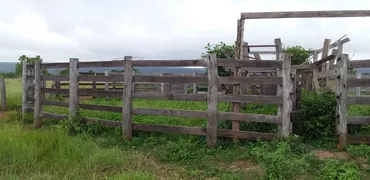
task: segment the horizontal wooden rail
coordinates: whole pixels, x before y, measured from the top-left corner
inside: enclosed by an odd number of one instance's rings
[[[364,59],[362,60],[353,60],[349,61],[349,67],[347,68],[370,68],[370,59]]]
[[[370,79],[358,79],[351,77],[349,77],[348,80],[348,87],[351,88],[349,87],[365,86],[370,86]]]
[[[204,60],[133,60],[133,66],[150,67],[172,67],[199,66],[206,67],[208,63]],[[257,61],[247,61],[235,59],[217,59],[217,66],[240,67],[249,67],[272,68],[281,68],[282,64],[282,61],[269,60]],[[124,60],[118,60],[116,61],[99,61],[79,62],[78,65],[79,68],[92,68],[113,67],[124,67]],[[69,68],[69,63],[43,63],[41,68]],[[258,53],[265,54],[269,54],[276,53],[273,51],[262,51]],[[28,68],[33,68],[33,65],[28,65]]]
[[[370,105],[370,97],[366,97],[362,96],[362,97],[347,96],[347,103],[350,104],[366,105]]]
[[[298,11],[278,12],[259,12],[241,13],[241,19],[264,19],[283,18],[324,18],[345,17],[363,17],[370,16],[370,10],[333,10],[331,11]]]
[[[171,116],[177,117],[196,118],[207,118],[207,111],[185,110],[162,109],[148,108],[133,108],[133,114],[148,115]],[[281,124],[281,121],[278,116],[274,115],[252,114],[243,113],[225,112],[219,112],[218,115],[220,120],[234,120],[248,122],[270,123],[275,124]],[[122,107],[116,106],[97,105],[89,104],[79,104],[80,108],[89,110],[93,110],[122,113]],[[42,104],[46,105],[63,107],[67,107],[69,106],[68,102],[56,101],[50,101],[44,100]]]
[[[204,84],[208,83],[208,78],[204,76],[142,76],[133,76],[133,81],[142,83],[143,82],[154,82],[161,83],[159,82],[172,83],[197,83],[199,84],[204,83]],[[253,76],[249,77],[241,76],[231,76],[227,77],[219,77],[219,84],[282,84],[282,77],[261,77]],[[79,81],[123,81],[123,76],[79,76]],[[42,76],[41,80],[48,81],[46,80],[57,81],[68,81],[68,76]],[[32,78],[32,76],[28,76],[27,78]]]
[[[206,135],[206,128],[194,127],[172,126],[161,125],[147,124],[141,124],[133,123],[133,130],[152,132],[174,133],[179,134],[186,134],[204,136]],[[217,129],[217,137],[237,138],[241,139],[254,140],[260,139],[271,140],[277,138],[277,134],[267,133],[263,133],[243,131],[235,131],[224,129]],[[103,126],[112,127],[120,127],[122,122],[118,121],[104,120],[92,118],[83,118],[86,123],[98,123]],[[50,119],[63,120],[69,117],[66,115],[58,114],[43,112],[41,117]]]
[[[255,47],[276,47],[276,45],[248,45],[248,47],[254,48]]]
[[[370,124],[370,116],[347,116],[348,125],[349,124]]]
[[[193,101],[207,101],[207,94],[176,94],[168,93],[164,94],[149,92],[133,92],[133,98],[143,99],[158,100],[170,100]],[[256,95],[218,95],[218,101],[223,102],[240,102],[253,103],[274,104],[282,104],[282,97],[278,96]],[[122,91],[106,91],[102,90],[84,89],[79,89],[79,96],[97,96],[117,98],[122,98]],[[59,94],[69,94],[69,90],[67,89],[42,88],[42,93]]]
[[[351,144],[362,144],[362,143],[366,144],[370,144],[370,136],[356,135],[348,135],[347,138],[348,143]]]

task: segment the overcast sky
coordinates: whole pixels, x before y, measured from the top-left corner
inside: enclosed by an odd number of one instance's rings
[[[290,11],[315,10],[353,10],[370,9],[370,0],[364,0],[232,0],[101,0],[0,0],[0,61],[16,61],[20,55],[25,54],[29,56],[41,55],[44,61],[67,61],[71,57],[77,57],[83,60],[108,60],[130,55],[147,59],[198,58],[203,51],[204,45],[208,43],[217,43],[221,41],[232,44],[235,40],[237,21],[241,12]],[[345,45],[345,52],[351,54],[355,53],[355,58],[360,59],[370,58],[370,17],[368,18],[291,19],[257,20],[247,20],[245,26],[245,35],[244,40],[252,44],[273,44],[274,38],[280,37],[284,45],[301,45],[306,48],[321,48],[325,38],[330,38],[333,42],[345,34],[352,40]]]

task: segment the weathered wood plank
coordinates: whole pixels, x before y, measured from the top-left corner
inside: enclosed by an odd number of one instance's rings
[[[293,84],[291,76],[292,71],[291,66],[291,55],[289,54],[283,54],[283,58],[282,58],[284,62],[283,64],[282,71],[283,84],[282,86],[283,90],[282,94],[283,98],[283,105],[281,111],[282,128],[281,135],[283,137],[287,137],[290,135],[291,131],[291,115],[293,108],[293,103],[291,97],[292,92],[293,94]]]
[[[296,11],[276,12],[257,12],[245,13],[241,13],[241,19],[262,19],[283,18],[323,18],[344,17],[365,17],[370,16],[370,10],[334,10],[330,11]]]
[[[67,76],[42,76],[41,80],[44,81],[69,81],[69,77]],[[28,78],[31,76],[26,77]]]
[[[48,119],[63,120],[68,119],[68,116],[64,114],[57,114],[45,112],[42,112],[42,118],[44,119]]]
[[[214,147],[216,145],[217,137],[217,126],[218,116],[217,118],[218,110],[218,105],[217,107],[218,101],[218,88],[219,84],[218,80],[217,65],[216,55],[215,54],[211,54],[207,56],[208,68],[208,92],[207,96],[208,102],[208,110],[207,129],[207,133],[206,137],[207,141],[207,145],[210,147]]]
[[[347,68],[370,68],[370,59],[363,59],[361,60],[353,60],[349,61],[349,67]]]
[[[365,86],[370,86],[370,79],[368,78],[359,79],[351,77],[349,77],[348,80],[348,87],[352,88],[350,87]]]
[[[78,86],[79,80],[78,78],[79,72],[78,64],[79,60],[78,58],[70,58],[69,73],[69,84],[70,82],[69,89],[69,120],[73,120],[77,115],[77,110],[79,102],[79,97],[78,93],[79,85]]]
[[[133,65],[132,56],[125,56],[124,71],[124,86],[123,97],[124,101],[122,109],[122,137],[130,141],[132,140],[132,95],[133,75]]]
[[[27,111],[28,107],[29,109],[27,102],[27,91],[28,87],[27,72],[27,64],[28,66],[27,62],[25,62],[22,67],[22,122],[24,122],[26,117],[25,118]]]
[[[161,125],[147,124],[135,124],[137,123],[133,124],[133,129],[135,130],[151,132],[173,133],[178,134],[183,134],[198,135],[202,136],[206,135],[206,130],[205,128],[193,127],[172,126]]]
[[[235,138],[239,139],[254,140],[262,139],[267,140],[272,140],[278,137],[276,134],[268,133],[266,133],[251,132],[245,131],[236,131],[224,129],[218,129],[217,131],[217,135],[220,137]]]
[[[346,123],[351,124],[370,124],[370,116],[347,116],[347,120],[348,122]]]
[[[176,94],[170,93],[162,94],[151,92],[137,92],[133,94],[133,98],[145,99],[162,100],[174,100],[191,101],[207,101],[207,97],[206,94]]]
[[[34,100],[35,100],[34,105],[34,128],[37,129],[41,128],[41,105],[42,98],[41,87],[41,66],[42,60],[38,60],[33,63],[35,63],[34,66],[35,87],[35,91]]]
[[[282,66],[282,61],[270,60],[252,61],[241,60],[223,59],[218,59],[217,62],[218,63],[217,66],[236,67],[240,67],[259,68],[281,68]],[[257,53],[256,51],[255,53]],[[259,52],[258,54],[260,54]]]
[[[276,45],[250,45],[248,46],[252,48],[257,47],[276,47]]]
[[[238,102],[255,103],[274,104],[282,104],[283,102],[282,98],[281,96],[277,96],[259,95],[219,95],[218,98],[219,101],[224,102]]]
[[[7,111],[6,95],[6,87],[5,80],[4,78],[0,78],[0,91],[1,95],[0,93],[1,100],[0,98],[1,104],[1,110],[3,111]]]
[[[340,70],[340,76],[338,90],[339,95],[337,95],[337,98],[339,98],[339,102],[337,105],[337,111],[339,119],[338,131],[339,135],[339,139],[338,148],[340,149],[344,149],[347,145],[348,144],[347,139],[348,134],[347,125],[348,108],[347,101],[347,96],[348,90],[347,81],[348,77],[347,73],[348,69],[347,70],[348,60],[348,54],[343,54],[340,61],[340,67],[339,72]]]
[[[348,135],[347,138],[349,144],[368,144],[369,146],[370,142],[370,136],[353,135]]]
[[[150,115],[169,116],[181,117],[194,118],[207,118],[207,112],[205,111],[184,110],[163,109],[143,108],[137,108],[133,109],[133,114]]]
[[[219,112],[218,114],[218,118],[224,120],[233,120],[247,122],[253,122],[266,123],[277,124],[281,124],[281,121],[279,117],[275,115],[271,115],[253,114],[242,113],[232,112]]]
[[[356,97],[352,96],[348,96],[347,99],[347,103],[350,104],[366,105],[370,105],[370,97],[364,97],[366,96],[360,97],[362,96]]]

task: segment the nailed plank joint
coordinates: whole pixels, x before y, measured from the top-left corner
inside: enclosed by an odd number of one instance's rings
[[[132,95],[133,75],[133,65],[132,56],[125,56],[124,71],[124,81],[123,96],[124,104],[123,102],[122,115],[122,134],[123,138],[129,141],[133,140],[132,139]]]
[[[208,102],[208,109],[207,130],[206,136],[207,142],[208,147],[212,147],[216,145],[217,138],[217,134],[218,108],[217,104],[218,94],[218,80],[217,65],[216,56],[215,54],[211,54],[207,56],[208,60],[208,98],[207,96]]]

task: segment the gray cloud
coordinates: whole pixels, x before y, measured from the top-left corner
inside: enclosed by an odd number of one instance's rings
[[[93,60],[106,60],[129,55],[153,59],[190,58],[198,58],[202,52],[205,44],[223,41],[230,44],[235,41],[236,31],[236,21],[242,12],[309,10],[319,10],[317,5],[334,9],[360,9],[370,6],[369,2],[365,0],[358,0],[358,2],[341,0],[330,0],[319,3],[319,0],[305,1],[284,0],[279,1],[265,0],[255,1],[235,0],[231,1],[213,0],[200,1],[196,0],[179,1],[167,0],[137,0],[133,1],[125,0],[112,0],[108,1],[90,0],[67,0],[61,1],[39,0],[0,0],[0,59],[6,61],[15,61],[21,54],[34,55],[40,55],[47,61],[65,61],[70,57]],[[272,44],[274,39],[280,37],[285,45],[301,45],[307,48],[320,48],[325,38],[335,40],[346,33],[352,41],[345,45],[345,51],[350,53],[356,52],[356,58],[370,58],[368,43],[370,39],[368,33],[370,29],[370,21],[365,18],[332,18],[330,19],[290,19],[268,20],[250,20],[246,22],[245,40],[252,44]]]

